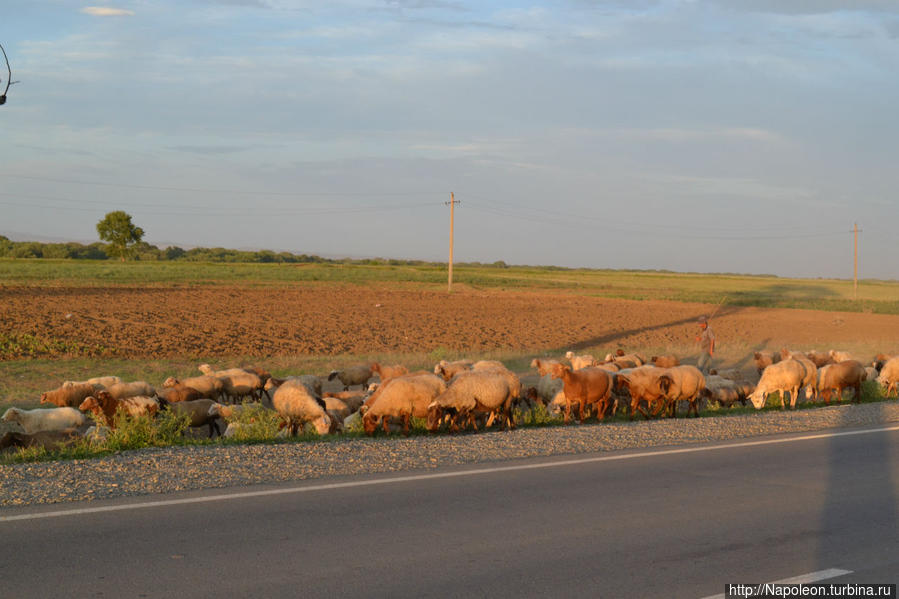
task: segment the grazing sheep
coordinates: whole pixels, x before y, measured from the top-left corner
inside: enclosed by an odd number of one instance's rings
[[[781,408],[785,408],[784,394],[790,392],[790,407],[794,408],[798,397],[798,393],[804,379],[807,375],[807,368],[797,360],[788,359],[769,365],[763,370],[761,379],[756,387],[755,391],[749,396],[756,410],[764,407],[768,394],[779,391],[781,400]]]
[[[139,396],[152,397],[156,395],[155,388],[148,383],[143,381],[117,383],[104,389],[115,399],[122,399]]]
[[[559,392],[563,391],[564,384],[561,379],[552,378],[551,371],[539,379],[537,383],[536,390],[539,397],[546,403],[550,403],[556,396]]]
[[[446,381],[450,381],[454,376],[460,372],[472,369],[473,362],[470,360],[461,360],[450,362],[445,361],[447,360],[441,360],[434,368],[433,372],[441,377]]]
[[[566,359],[568,359],[571,365],[571,369],[576,371],[587,367],[591,367],[597,364],[597,360],[591,355],[587,354],[577,355],[571,351],[567,351],[565,355]]]
[[[182,379],[178,379],[174,377],[168,377],[163,383],[164,388],[176,387],[179,383],[195,390],[199,393],[199,398],[204,398],[214,400],[220,399],[224,391],[224,384],[218,377],[209,375],[194,377],[190,377]]]
[[[59,431],[71,428],[78,428],[85,423],[85,416],[76,409],[71,407],[63,407],[43,409],[24,410],[16,407],[11,407],[5,411],[1,419],[6,422],[16,422],[21,426],[24,432],[29,434],[44,431]]]
[[[402,419],[404,433],[408,434],[411,417],[423,418],[427,416],[429,404],[447,389],[445,382],[439,376],[429,373],[401,375],[390,380],[369,397],[361,409],[363,428],[367,434],[374,434],[379,422],[383,425],[385,433],[389,432],[389,418]]]
[[[675,367],[679,365],[679,361],[677,357],[669,354],[670,355],[654,356],[650,358],[650,362],[657,367],[662,368],[670,368]]]
[[[801,386],[805,388],[805,393],[807,398],[813,398],[817,396],[817,369],[812,361],[804,354],[800,352],[790,352],[784,349],[782,355],[783,360],[791,359],[800,363],[805,370],[805,373],[802,379]]]
[[[371,365],[371,371],[378,374],[381,382],[383,383],[392,378],[406,374],[408,374],[408,368],[402,365],[386,366],[374,361]]]
[[[549,375],[554,364],[558,364],[559,362],[553,359],[546,359],[534,358],[530,364],[530,368],[536,369],[541,377]]]
[[[873,360],[871,365],[879,372],[881,371],[883,367],[893,356],[888,354],[878,353]]]
[[[337,377],[344,386],[344,390],[348,390],[351,386],[360,385],[364,388],[373,375],[373,372],[370,364],[361,364],[346,368],[342,370],[333,370],[328,377],[329,382]]]
[[[474,417],[476,411],[491,414],[499,414],[502,419],[503,427],[514,428],[511,410],[514,397],[514,390],[509,378],[499,371],[490,369],[458,374],[445,391],[436,397],[427,407],[427,426],[432,432],[438,430],[445,416],[450,416],[450,433],[458,430],[457,425],[460,420],[469,422],[476,431],[477,429]]]
[[[885,362],[876,380],[885,391],[886,396],[890,397],[892,393],[897,391],[897,383],[899,383],[899,357],[894,357]]]
[[[273,393],[275,389],[279,387],[287,381],[295,381],[305,385],[310,392],[317,396],[322,396],[322,382],[319,376],[313,375],[298,375],[296,376],[289,376],[283,379],[271,377],[265,382],[264,389],[267,394]]]
[[[339,399],[334,397],[324,397],[323,400],[325,404],[326,410],[331,417],[333,422],[335,414],[340,423],[353,412],[346,403]]]
[[[705,377],[706,385],[702,392],[702,396],[709,402],[715,402],[722,407],[728,408],[738,401],[744,405],[747,399],[745,392],[745,388],[732,380],[715,375],[709,375]]]
[[[861,398],[861,384],[865,376],[865,371],[861,363],[855,360],[845,360],[837,363],[824,366],[818,373],[817,389],[818,393],[824,400],[826,404],[830,403],[831,394],[835,389],[837,402],[842,401],[842,393],[845,388],[853,388],[855,392],[853,402],[859,403]]]
[[[301,382],[296,380],[288,380],[277,388],[272,398],[272,403],[274,408],[286,423],[288,435],[295,435],[302,430],[307,422],[311,422],[319,435],[327,435],[331,427],[330,418],[325,410],[326,406],[322,400],[313,395],[309,388]]]
[[[12,448],[41,448],[47,450],[54,450],[64,446],[70,445],[78,441],[81,437],[75,429],[67,429],[63,430],[40,431],[32,433],[25,433],[13,431],[7,431],[0,439],[0,450],[4,450]]]
[[[610,399],[613,380],[611,373],[602,369],[591,367],[574,370],[562,364],[553,366],[551,377],[563,380],[563,389],[567,401],[565,416],[566,424],[570,421],[571,404],[576,403],[578,407],[578,419],[581,424],[584,418],[584,408],[592,405],[596,405],[596,414],[597,420],[603,420]]]
[[[498,361],[485,360],[474,363],[472,366],[472,372],[491,372],[499,374],[505,377],[509,384],[512,394],[513,402],[520,397],[521,389],[521,382],[517,375],[511,372],[505,365]]]
[[[195,400],[187,401],[169,404],[166,404],[166,409],[178,415],[188,415],[188,423],[191,428],[196,428],[208,426],[208,437],[213,438],[217,433],[220,437],[222,433],[221,426],[221,421],[211,408],[216,402],[209,399],[199,399]]]
[[[372,394],[367,391],[355,390],[349,390],[351,391],[335,392],[327,392],[322,395],[323,399],[327,400],[328,397],[339,399],[344,402],[349,409],[351,413],[358,411],[361,407],[366,399]]]
[[[239,401],[243,398],[248,396],[253,399],[259,399],[262,395],[265,383],[257,374],[240,369],[236,369],[238,371],[222,375],[218,377],[223,384],[223,396],[235,402]]]
[[[75,407],[81,403],[85,398],[96,392],[93,384],[86,383],[73,383],[67,386],[65,383],[61,387],[41,394],[40,399],[41,404],[49,403],[61,407]]]
[[[99,423],[101,419],[110,429],[115,429],[118,424],[116,416],[121,408],[123,414],[133,417],[147,416],[152,418],[156,414],[160,407],[158,400],[144,396],[137,396],[120,399],[116,399],[108,391],[99,391],[96,395],[85,399],[79,406],[79,410],[86,412],[90,411]]]
[[[879,372],[875,367],[871,366],[867,366],[865,369],[865,376],[864,380],[873,381],[879,376]]]
[[[765,369],[772,364],[780,362],[781,358],[780,354],[769,351],[754,352],[754,361],[759,375],[761,375]]]

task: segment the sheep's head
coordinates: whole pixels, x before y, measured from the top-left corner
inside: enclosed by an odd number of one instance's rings
[[[658,379],[658,385],[663,394],[667,396],[673,384],[673,379],[668,375],[661,375]]]
[[[374,415],[367,411],[363,414],[362,421],[363,425],[363,429],[367,435],[374,435],[376,429],[378,424],[378,418]]]
[[[324,414],[312,421],[312,423],[316,431],[320,435],[326,435],[330,432],[331,426],[331,418],[326,414]]]
[[[552,366],[550,373],[552,379],[559,379],[563,377],[566,372],[570,373],[571,369],[569,366],[557,363]]]
[[[756,409],[760,409],[764,407],[766,402],[767,397],[767,393],[759,389],[755,389],[757,390],[748,396],[753,405]]]
[[[570,359],[569,360],[575,355],[573,351],[567,351],[565,355],[566,359]]]
[[[810,385],[805,388],[805,395],[807,400],[810,400],[814,398],[815,392],[814,388]]]
[[[179,380],[177,378],[169,376],[165,381],[164,381],[162,386],[165,388],[169,388],[177,386],[179,384]]]
[[[533,358],[530,364],[530,368],[534,368],[539,369],[540,365],[540,360],[537,358]]]
[[[5,411],[2,417],[2,420],[8,422],[18,422],[21,416],[21,412],[18,408],[12,407]]]
[[[92,396],[89,396],[82,401],[78,408],[80,411],[84,412],[91,411],[92,413],[96,413],[100,411],[100,405],[96,398]]]
[[[198,370],[202,372],[207,375],[212,375],[214,371],[210,365],[208,364],[202,364],[198,366]]]
[[[41,394],[40,398],[40,402],[41,404],[50,403],[50,401],[46,392]]]

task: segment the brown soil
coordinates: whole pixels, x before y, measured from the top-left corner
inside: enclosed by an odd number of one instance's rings
[[[312,285],[273,289],[238,287],[181,289],[143,288],[66,288],[0,287],[0,360],[34,356],[91,355],[101,357],[245,356],[365,354],[429,352],[442,349],[448,353],[501,351],[548,352],[566,349],[604,351],[620,347],[650,351],[690,351],[697,333],[696,316],[713,312],[714,306],[675,302],[618,300],[554,293],[459,290],[453,293],[384,286]],[[851,350],[894,351],[899,347],[899,316],[778,309],[722,307],[712,322],[722,350],[789,346],[801,349],[838,347]]]

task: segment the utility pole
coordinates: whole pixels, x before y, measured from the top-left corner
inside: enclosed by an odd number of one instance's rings
[[[853,234],[854,232],[854,299],[857,300],[858,298],[858,235],[859,231],[857,223],[854,223]]]
[[[454,193],[451,191],[451,200],[444,204],[449,204],[451,209],[450,214],[450,227],[449,250],[448,275],[448,293],[451,293],[452,289],[453,275],[453,257],[454,235],[454,205],[461,202],[454,201]]]

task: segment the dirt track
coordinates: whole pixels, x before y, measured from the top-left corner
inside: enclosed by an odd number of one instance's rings
[[[427,352],[442,348],[451,352],[503,350],[534,351],[617,347],[653,349],[689,347],[696,332],[695,316],[713,311],[714,306],[673,302],[616,300],[555,293],[522,293],[462,290],[452,293],[379,287],[309,285],[295,288],[266,289],[237,287],[185,289],[139,288],[66,288],[0,287],[0,333],[19,340],[30,334],[48,347],[35,349],[35,344],[6,344],[0,359],[14,359],[29,356],[93,355],[99,357],[161,357],[187,355],[201,356],[398,353]],[[724,352],[730,347],[864,347],[893,352],[899,345],[899,316],[776,309],[722,307],[713,324]]]

